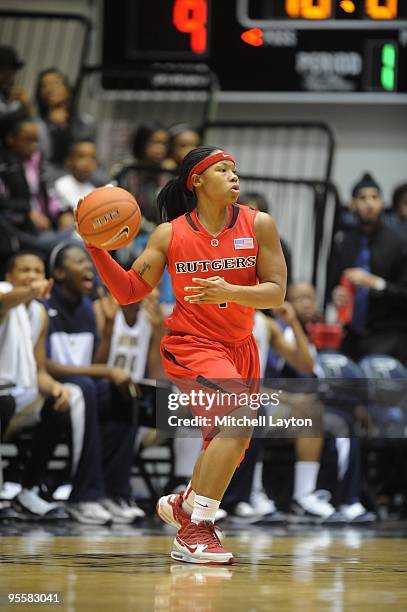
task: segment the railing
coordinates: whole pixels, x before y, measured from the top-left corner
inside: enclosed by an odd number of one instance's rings
[[[80,85],[82,69],[87,59],[90,44],[91,22],[83,15],[71,13],[51,13],[40,11],[22,11],[0,10],[0,39],[2,44],[13,46],[24,61],[25,65],[18,74],[19,82],[30,91],[34,91],[38,74],[41,70],[51,67],[57,67],[67,75],[75,95]]]

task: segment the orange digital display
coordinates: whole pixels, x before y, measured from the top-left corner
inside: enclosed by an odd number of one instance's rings
[[[173,10],[173,23],[176,29],[181,32],[190,34],[190,45],[191,51],[197,54],[201,54],[205,52],[207,48],[207,12],[208,14],[207,0],[175,0]]]
[[[286,12],[289,17],[309,19],[327,19],[331,17],[332,9],[332,0],[318,0],[315,2],[312,0],[286,0]]]
[[[397,18],[398,14],[398,0],[387,0],[383,1],[377,0],[366,0],[366,5],[365,9],[367,15],[373,19],[385,20],[388,19],[393,19]]]
[[[343,16],[343,14],[352,14],[357,18],[367,17],[373,20],[391,20],[399,18],[399,0],[289,0],[285,0],[279,4],[270,3],[268,10],[271,16],[278,18],[286,17],[294,19],[317,20],[324,20]]]

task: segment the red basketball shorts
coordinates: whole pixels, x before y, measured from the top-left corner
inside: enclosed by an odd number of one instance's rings
[[[258,348],[253,334],[239,344],[227,344],[190,335],[167,334],[161,341],[161,352],[164,370],[171,381],[179,388],[181,392],[190,394],[192,390],[197,392],[201,390],[207,395],[213,395],[210,411],[207,406],[190,406],[190,410],[193,415],[206,416],[215,414],[221,417],[233,412],[242,404],[224,401],[225,396],[223,392],[230,398],[236,395],[242,398],[258,391],[260,371]],[[219,431],[213,424],[213,419],[210,424],[201,426],[205,449]]]

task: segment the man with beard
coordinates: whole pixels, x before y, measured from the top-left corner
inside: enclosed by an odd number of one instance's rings
[[[331,255],[327,279],[327,293],[337,308],[347,305],[353,300],[353,315],[347,326],[347,332],[341,348],[343,352],[354,360],[358,360],[367,355],[377,353],[390,355],[405,363],[407,362],[407,319],[405,315],[407,306],[407,243],[395,230],[382,223],[383,201],[380,187],[368,173],[353,187],[351,207],[357,219],[357,226],[336,235]]]

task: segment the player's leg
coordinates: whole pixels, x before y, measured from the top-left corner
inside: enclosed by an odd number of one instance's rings
[[[251,434],[251,426],[243,430],[224,429],[214,426],[213,419],[207,429],[203,431],[205,440],[212,438],[204,452],[197,461],[192,480],[195,497],[191,520],[183,521],[174,541],[172,555],[175,559],[193,563],[232,563],[233,555],[222,547],[214,529],[214,520],[223,495],[248,445]],[[198,391],[208,380],[210,384],[206,390],[208,394],[220,389],[214,381],[221,379],[225,381],[230,392],[230,383],[234,381],[241,392],[247,390],[233,361],[233,356],[228,349],[217,343],[214,347],[196,339],[188,346],[184,339],[180,347],[178,339],[171,339],[168,345],[164,339],[163,363],[169,377],[173,379],[177,387],[183,390],[184,385]],[[220,416],[234,412],[238,404],[224,407],[219,405],[212,412],[212,418],[216,414]],[[250,409],[238,407],[239,414],[250,416]],[[209,414],[201,406],[203,415]]]

